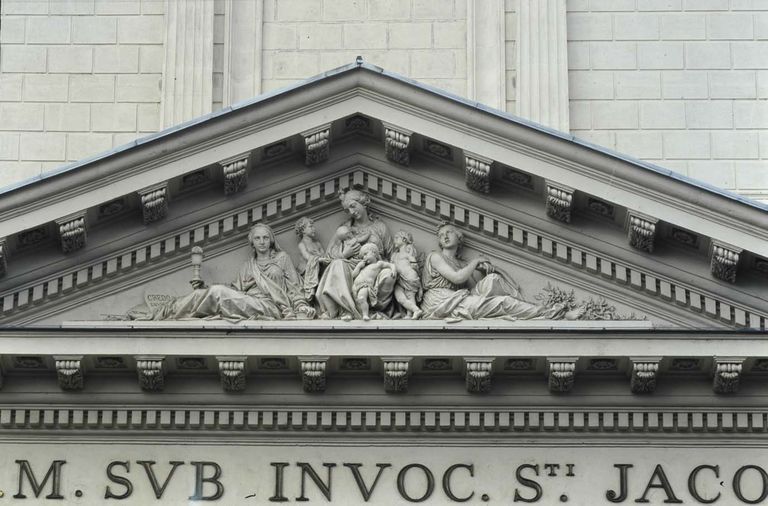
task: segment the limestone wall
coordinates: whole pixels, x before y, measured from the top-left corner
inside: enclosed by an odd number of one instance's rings
[[[752,197],[768,199],[768,0],[557,0],[566,2],[567,51],[570,128],[575,135]],[[169,23],[185,19],[182,7],[167,16],[165,0],[2,0],[0,36],[0,184],[12,183],[113,147],[161,128],[170,108],[181,106],[192,89],[178,90],[173,102],[164,88],[180,80],[198,61],[195,56],[176,64],[174,75],[163,68],[167,54],[183,54],[183,37],[166,44]],[[499,83],[489,83],[509,112],[517,112],[516,89],[521,73],[537,68],[534,54],[517,68],[520,0],[429,0],[254,0],[247,26],[261,27],[261,36],[249,43],[257,55],[243,64],[242,44],[237,38],[232,12],[241,0],[175,0],[176,6],[214,4],[204,15],[212,17],[212,31],[203,32],[212,45],[212,111],[237,99],[231,77],[245,68],[256,81],[246,96],[272,90],[352,61],[359,55],[369,62],[463,96],[478,97],[478,82],[490,78],[488,68],[499,68]],[[500,5],[499,19],[488,19],[487,4]],[[498,42],[483,36],[500,23]],[[545,0],[525,0],[529,9]],[[526,36],[542,32],[526,25]],[[525,24],[534,18],[526,11]]]

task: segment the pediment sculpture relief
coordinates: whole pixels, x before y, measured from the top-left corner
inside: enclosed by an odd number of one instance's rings
[[[452,321],[486,319],[531,320],[626,319],[604,300],[577,302],[573,293],[550,285],[532,301],[526,300],[514,278],[483,256],[467,259],[462,256],[463,234],[459,229],[448,223],[441,224],[437,231],[437,248],[425,256],[416,251],[411,233],[401,230],[394,234],[382,220],[370,212],[370,198],[363,190],[351,189],[340,193],[340,202],[348,217],[336,230],[326,246],[321,245],[313,219],[301,217],[295,225],[302,260],[298,268],[278,243],[270,226],[260,223],[253,226],[248,235],[253,254],[230,285],[214,284],[207,286],[199,276],[203,253],[198,247],[193,250],[192,292],[178,297],[156,295],[148,297],[147,303],[130,311],[127,318],[145,320],[176,320],[214,318],[234,320],[337,319],[343,320],[398,319],[442,319]]]

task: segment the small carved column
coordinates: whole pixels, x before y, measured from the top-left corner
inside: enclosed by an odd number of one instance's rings
[[[140,357],[136,357],[137,371],[139,383],[142,390],[153,392],[164,390],[164,369],[163,367],[164,357],[160,356],[144,356]]]
[[[467,391],[471,393],[488,393],[491,389],[491,383],[492,369],[494,358],[481,357],[479,358],[464,358],[466,372],[465,379]]]
[[[241,392],[245,390],[246,384],[246,357],[217,357],[219,369],[221,385],[226,392]]]
[[[484,193],[490,193],[490,188],[491,169],[493,160],[467,152],[465,152],[465,182],[467,187],[473,190]]]
[[[575,369],[577,358],[568,358],[558,357],[558,358],[548,358],[548,382],[550,391],[557,393],[569,392],[573,387],[575,379]]]
[[[712,242],[711,263],[711,274],[718,279],[732,283],[735,283],[739,259],[742,249],[734,247],[730,245],[713,240]]]
[[[71,391],[84,389],[84,371],[81,364],[82,356],[62,356],[60,357],[54,357],[58,380],[59,385],[61,389]]]
[[[653,393],[656,389],[658,369],[661,357],[631,357],[630,361],[632,365],[630,387],[632,393],[636,394]]]
[[[383,123],[384,131],[385,154],[388,159],[402,165],[408,166],[410,161],[409,148],[412,132],[387,123]]]
[[[715,393],[722,394],[729,394],[738,392],[744,358],[737,358],[733,357],[723,358],[716,357],[714,360],[714,368],[713,389]]]
[[[410,365],[411,357],[382,357],[383,367],[383,378],[385,391],[389,393],[397,393],[406,392],[408,387],[408,381],[410,373]]]
[[[168,192],[167,181],[141,190],[137,192],[140,198],[142,210],[143,221],[145,225],[158,221],[166,216],[168,209]]]
[[[628,212],[628,237],[629,243],[633,248],[650,253],[653,252],[656,233],[657,219],[632,211]]]
[[[546,211],[548,216],[559,221],[566,223],[570,223],[574,191],[572,188],[548,181],[546,183],[547,192],[546,201]]]
[[[305,147],[305,165],[312,166],[328,160],[330,152],[330,124],[328,124],[300,133],[304,139]]]
[[[246,153],[220,161],[219,164],[222,168],[224,184],[224,191],[225,195],[230,195],[242,191],[247,185],[247,176],[249,155]]]
[[[86,243],[86,233],[85,212],[80,212],[55,221],[58,227],[61,243],[61,248],[64,253],[70,253],[78,250],[84,247]]]
[[[7,272],[7,252],[8,252],[5,238],[0,238],[0,277],[3,277]]]
[[[304,391],[309,393],[324,392],[326,388],[326,372],[328,357],[299,357],[303,387]]]

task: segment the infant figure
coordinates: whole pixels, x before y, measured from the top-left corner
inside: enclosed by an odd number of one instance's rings
[[[352,293],[355,298],[363,320],[370,320],[370,306],[377,305],[375,285],[377,279],[382,270],[386,268],[390,268],[394,274],[397,271],[395,265],[382,260],[378,246],[372,243],[366,243],[360,249],[360,254],[362,259],[355,268],[352,273],[353,282],[352,287]]]
[[[397,269],[398,278],[394,293],[397,302],[407,311],[406,318],[411,319],[419,319],[423,313],[417,304],[417,299],[421,299],[422,289],[420,277],[418,270],[417,253],[411,233],[400,230],[394,237],[394,252],[391,258]]]
[[[340,225],[337,229],[331,241],[328,246],[327,251],[328,255],[332,258],[349,258],[358,252],[359,246],[367,241],[370,234],[366,233],[355,235],[351,227],[344,225]]]
[[[299,239],[298,248],[302,256],[303,262],[298,271],[303,275],[303,282],[302,291],[307,302],[311,302],[316,288],[318,284],[319,277],[322,266],[327,264],[331,261],[326,254],[322,245],[318,240],[314,221],[310,218],[306,217],[302,217],[295,223],[295,231]]]

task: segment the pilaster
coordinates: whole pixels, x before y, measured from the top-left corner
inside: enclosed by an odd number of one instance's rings
[[[526,0],[520,2],[517,14],[517,82],[516,93],[517,115],[561,131],[569,132],[568,70],[567,61],[566,0]]]
[[[223,102],[224,106],[254,97],[261,93],[262,65],[263,0],[244,1],[240,0],[225,0],[225,23],[223,85]]]
[[[495,108],[503,110],[506,104],[505,77],[504,0],[467,0],[467,96],[472,99]]]
[[[213,36],[214,2],[207,0],[165,0],[165,55],[163,71],[162,127],[165,128],[208,113],[212,111],[213,89]]]

